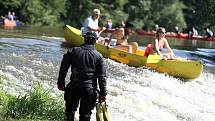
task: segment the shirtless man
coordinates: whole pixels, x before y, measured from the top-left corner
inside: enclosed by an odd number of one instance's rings
[[[122,50],[125,50],[129,53],[133,53],[137,50],[138,46],[139,45],[135,42],[128,43],[127,38],[125,35],[125,29],[123,28],[118,28],[120,29],[116,29],[114,33],[113,32],[112,36],[117,39],[116,45],[118,46],[116,47]]]

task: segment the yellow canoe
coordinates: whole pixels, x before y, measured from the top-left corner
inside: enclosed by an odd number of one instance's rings
[[[122,63],[126,64],[130,66],[141,67],[143,66],[148,67],[157,71],[157,72],[166,73],[175,77],[178,77],[186,79],[194,79],[198,77],[201,73],[203,68],[203,64],[201,61],[182,59],[167,60],[163,60],[157,55],[150,55],[148,58],[144,56],[144,50],[139,49],[134,53],[128,53],[122,50],[108,46],[103,45],[99,44],[96,44],[96,48],[105,58],[109,58]],[[64,32],[65,40],[66,38],[67,43],[73,46],[78,46],[84,43],[84,39],[81,34],[80,30],[68,25],[66,25]]]

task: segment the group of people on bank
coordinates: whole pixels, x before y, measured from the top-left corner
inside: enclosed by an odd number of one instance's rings
[[[111,28],[112,24],[111,19],[106,23],[108,23],[106,27],[99,27],[98,22],[100,15],[100,9],[94,9],[91,16],[86,19],[84,27],[82,30],[82,34],[84,38],[85,43],[78,47],[73,47],[64,55],[62,60],[57,84],[60,91],[65,91],[64,96],[66,110],[65,111],[66,118],[64,119],[67,121],[74,121],[75,113],[79,106],[79,121],[90,121],[92,112],[96,104],[98,98],[98,102],[105,102],[106,100],[107,91],[106,87],[107,83],[107,79],[106,70],[104,62],[103,57],[95,48],[94,44],[96,43],[105,44],[109,45],[112,38],[116,38],[116,48],[125,50],[129,53],[133,53],[134,50],[138,48],[138,44],[135,42],[128,43],[127,38],[128,40],[128,35],[132,33],[131,24],[122,22],[121,26],[119,28],[115,29],[113,33],[111,33],[110,38],[106,39],[100,36],[101,32],[102,32],[107,28]],[[152,43],[147,46],[144,57],[150,55],[148,54],[153,54],[157,53],[163,58],[174,58],[175,56],[166,39],[165,38],[165,28],[159,27],[156,34],[156,39]],[[71,71],[70,82],[66,85],[65,80],[68,70],[71,66]],[[168,50],[168,53],[164,54],[160,52],[165,46]]]

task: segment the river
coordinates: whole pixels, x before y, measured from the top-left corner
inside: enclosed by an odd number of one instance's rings
[[[185,81],[160,73],[158,73],[143,67],[139,68],[132,67],[113,61],[109,59],[105,59],[107,67],[108,83],[107,87],[108,89],[107,103],[111,121],[211,121],[215,120],[215,49],[215,42],[210,42],[172,39],[167,38],[170,44],[177,56],[197,59],[203,61],[205,65],[203,71],[199,77],[191,81],[183,82]],[[56,88],[56,83],[61,60],[64,54],[67,50],[63,36],[63,28],[55,29],[57,28],[26,27],[18,28],[5,30],[1,28],[0,39],[0,76],[5,78],[0,84],[1,89],[15,95],[22,95],[34,85],[38,82],[42,83],[46,89],[53,88],[53,95],[57,96],[63,94]],[[148,37],[141,37],[137,36],[133,38],[138,40],[142,48],[145,48],[146,43],[147,43],[154,38]],[[95,110],[93,110],[92,121],[95,121]],[[67,81],[70,79],[67,75]]]

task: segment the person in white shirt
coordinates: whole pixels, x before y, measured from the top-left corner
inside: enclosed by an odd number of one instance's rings
[[[88,32],[94,32],[96,33],[98,38],[97,43],[104,43],[104,38],[100,37],[99,36],[102,31],[105,30],[105,27],[100,28],[98,24],[100,16],[100,10],[98,9],[94,9],[91,16],[88,17],[85,21],[84,28],[82,30],[82,35],[84,35]]]

